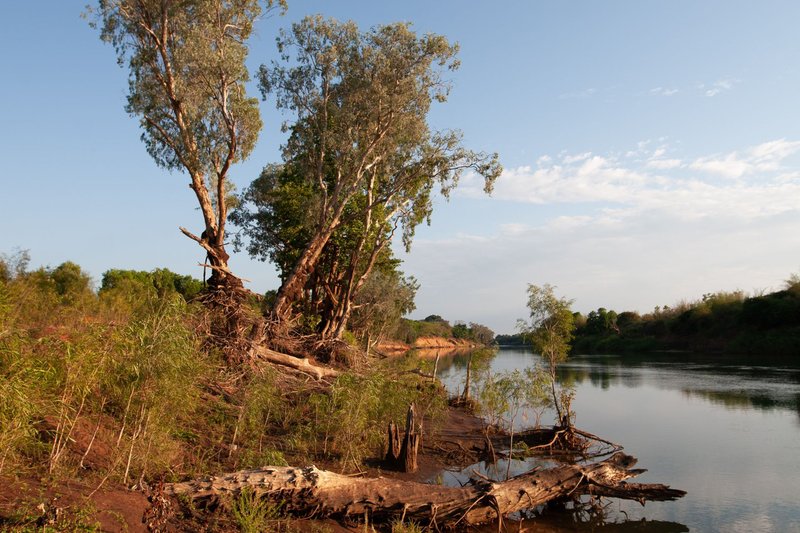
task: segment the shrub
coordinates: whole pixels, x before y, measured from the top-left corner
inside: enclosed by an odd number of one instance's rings
[[[313,441],[315,452],[327,457],[338,457],[342,468],[346,469],[351,466],[358,469],[365,457],[381,455],[385,439],[385,429],[389,422],[404,422],[409,405],[416,402],[419,414],[435,418],[445,411],[446,400],[443,390],[430,383],[417,383],[412,376],[405,379],[393,378],[386,372],[376,371],[366,376],[361,376],[351,373],[343,374],[337,378],[327,393],[313,393],[308,402],[311,411],[308,424],[313,433],[310,437]]]

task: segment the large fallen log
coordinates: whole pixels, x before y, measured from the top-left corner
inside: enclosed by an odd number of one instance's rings
[[[318,381],[327,377],[336,377],[339,373],[334,369],[313,364],[309,359],[295,357],[272,350],[262,346],[254,346],[252,349],[252,355],[256,358],[280,365],[295,369],[312,376]]]
[[[565,465],[550,469],[529,472],[502,482],[479,480],[463,487],[450,487],[384,478],[355,478],[320,470],[313,466],[305,468],[287,467],[269,467],[232,473],[201,480],[165,485],[165,493],[174,495],[185,494],[198,502],[227,495],[234,496],[247,487],[260,497],[282,503],[283,510],[308,516],[341,518],[369,514],[374,521],[397,518],[442,526],[471,525],[485,523],[519,511],[531,509],[551,501],[568,499],[587,494],[640,501],[670,501],[681,497],[686,493],[660,484],[637,484],[624,481],[645,471],[632,469],[637,459],[619,452],[607,460],[587,465]]]

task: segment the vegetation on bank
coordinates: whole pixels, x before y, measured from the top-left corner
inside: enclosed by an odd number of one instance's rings
[[[794,275],[786,281],[783,289],[772,293],[749,296],[740,291],[703,294],[702,299],[692,302],[681,302],[673,306],[656,307],[653,312],[642,315],[635,312],[617,312],[603,308],[593,311],[586,316],[576,315],[577,328],[571,350],[577,353],[612,353],[679,350],[684,351],[735,354],[796,356],[800,351],[800,277]]]
[[[415,320],[403,318],[398,325],[394,333],[393,339],[412,345],[418,339],[424,337],[438,337],[446,339],[457,339],[488,347],[493,344],[495,336],[493,331],[488,327],[478,323],[472,322],[468,324],[459,321],[452,325],[439,315],[430,315],[422,320]]]
[[[271,261],[279,270],[281,287],[262,302],[267,328],[227,311],[220,336],[236,337],[240,330],[263,331],[266,343],[290,330],[293,335],[312,335],[333,346],[348,332],[359,331],[367,349],[388,333],[387,327],[363,328],[364,314],[402,315],[412,310],[416,281],[402,274],[390,244],[397,235],[408,251],[418,225],[432,218],[434,190],[447,197],[466,171],[483,177],[487,193],[502,170],[497,155],[467,149],[458,130],[430,128],[427,117],[432,107],[447,100],[451,87],[451,72],[459,68],[458,46],[437,34],[417,35],[408,23],[385,24],[364,30],[351,21],[341,22],[321,15],[307,16],[278,33],[276,40],[281,59],[259,67],[257,78],[262,97],[272,101],[286,120],[282,128],[289,134],[280,151],[282,160],[268,163],[242,194],[236,195],[228,174],[232,165],[249,158],[262,128],[257,98],[248,97],[247,40],[262,13],[288,9],[286,0],[181,2],[100,1],[90,12],[102,39],[114,46],[119,64],[128,70],[130,80],[126,111],[140,120],[145,148],[159,167],[187,173],[203,219],[203,232],[198,236],[181,227],[183,233],[203,247],[210,272],[208,285],[219,293],[208,301],[220,309],[241,298],[243,283],[228,267],[229,223],[237,228],[233,246],[246,249],[254,258]]]
[[[344,370],[329,386],[309,385],[305,379],[254,363],[247,371],[227,365],[218,349],[208,342],[208,310],[191,299],[193,283],[164,269],[148,273],[115,270],[105,273],[100,290],[94,291],[89,277],[73,262],[29,271],[26,253],[0,259],[0,476],[83,482],[89,487],[150,484],[269,464],[325,464],[344,472],[361,471],[367,458],[381,458],[385,428],[389,421],[402,422],[411,401],[434,422],[444,411],[446,398],[440,387],[385,364],[373,363],[357,372]],[[0,515],[0,527],[20,525],[28,518]]]

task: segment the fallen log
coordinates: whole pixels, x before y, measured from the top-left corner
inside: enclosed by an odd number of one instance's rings
[[[232,473],[201,480],[165,485],[165,493],[173,495],[186,494],[198,503],[226,496],[236,496],[246,487],[259,497],[281,503],[285,511],[309,516],[342,518],[350,516],[371,515],[373,520],[411,520],[440,527],[445,526],[474,525],[489,522],[516,512],[534,508],[551,501],[568,499],[583,495],[605,496],[638,501],[670,501],[681,497],[686,493],[660,484],[637,484],[624,481],[645,471],[632,469],[637,459],[620,452],[606,460],[588,465],[565,465],[550,469],[532,471],[501,482],[475,480],[463,487],[450,487],[386,478],[355,478],[310,467],[269,467]]]
[[[300,371],[310,375],[318,381],[324,378],[331,377],[335,377],[339,374],[336,370],[311,363],[308,358],[300,358],[285,354],[260,346],[256,346],[252,348],[252,356],[256,358],[276,364],[289,367]]]

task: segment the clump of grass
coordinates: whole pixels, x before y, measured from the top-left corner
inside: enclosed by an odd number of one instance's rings
[[[397,520],[393,520],[390,525],[391,529],[391,533],[422,533],[427,530],[415,522],[404,522]]]
[[[259,497],[252,489],[245,488],[233,500],[231,507],[231,514],[241,533],[260,533],[280,531],[281,506]]]

